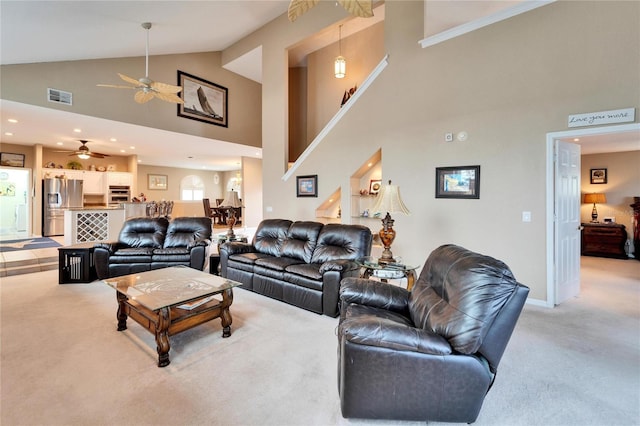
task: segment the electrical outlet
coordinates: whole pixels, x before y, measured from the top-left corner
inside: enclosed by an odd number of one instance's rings
[[[453,140],[453,133],[445,133],[445,142],[452,142]]]

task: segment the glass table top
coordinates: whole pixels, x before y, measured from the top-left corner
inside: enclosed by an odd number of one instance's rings
[[[420,266],[416,265],[408,265],[400,263],[394,263],[382,264],[378,263],[378,259],[372,256],[365,257],[357,258],[356,263],[362,267],[374,270],[387,270],[408,271],[417,269]]]
[[[182,304],[189,301],[221,293],[226,290],[242,285],[241,283],[184,266],[176,266],[167,268],[153,270],[102,280],[107,284],[119,292],[134,300],[150,310],[157,310],[165,307]]]

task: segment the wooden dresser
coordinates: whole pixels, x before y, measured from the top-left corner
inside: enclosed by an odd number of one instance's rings
[[[590,223],[582,223],[581,248],[581,254],[587,256],[595,256],[627,259],[628,257],[625,251],[625,244],[627,240],[627,233],[624,225],[616,224]]]

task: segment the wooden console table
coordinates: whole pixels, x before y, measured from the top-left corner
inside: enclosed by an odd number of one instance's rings
[[[624,225],[616,224],[588,223],[582,223],[581,248],[581,254],[587,256],[595,256],[628,259],[625,249],[625,244],[627,240],[627,233]]]

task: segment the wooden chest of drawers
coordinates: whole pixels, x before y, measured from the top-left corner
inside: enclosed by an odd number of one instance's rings
[[[627,238],[627,233],[624,225],[615,224],[583,223],[581,243],[581,254],[587,256],[595,256],[627,259],[628,257],[625,251],[625,245]]]

